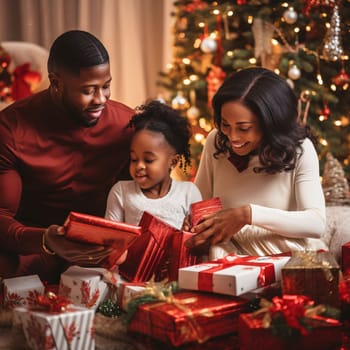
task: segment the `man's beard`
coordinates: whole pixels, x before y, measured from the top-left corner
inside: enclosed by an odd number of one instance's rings
[[[85,127],[90,127],[96,125],[98,121],[98,119],[94,120],[88,120],[84,118],[81,111],[80,111],[72,105],[63,93],[61,102],[62,104],[63,110],[67,113],[82,126]]]

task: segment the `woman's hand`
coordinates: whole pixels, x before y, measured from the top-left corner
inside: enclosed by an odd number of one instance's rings
[[[196,233],[192,238],[186,241],[185,245],[190,248],[203,244],[208,241],[212,244],[230,240],[234,234],[238,232],[244,225],[251,224],[251,207],[248,205],[243,207],[224,209],[212,214],[205,215],[198,225],[194,226],[190,231]]]
[[[59,256],[71,263],[81,266],[100,266],[101,262],[111,254],[113,248],[104,246],[77,242],[70,240],[65,237],[65,232],[64,227],[56,225],[51,225],[45,233],[45,243],[48,248]],[[118,264],[124,261],[126,257],[126,253],[124,253],[119,260]]]

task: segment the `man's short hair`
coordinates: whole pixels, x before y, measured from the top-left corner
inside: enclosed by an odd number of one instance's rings
[[[107,63],[109,63],[109,56],[106,49],[99,39],[98,39],[93,35],[85,31],[77,30],[73,30],[64,33],[55,39],[51,47],[48,62],[48,73],[53,72],[59,69],[63,69],[75,74],[79,74],[81,68],[85,68]]]

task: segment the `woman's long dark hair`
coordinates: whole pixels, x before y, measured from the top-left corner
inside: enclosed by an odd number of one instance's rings
[[[301,153],[301,145],[304,139],[311,136],[308,127],[305,127],[298,123],[298,105],[296,96],[286,81],[270,70],[263,68],[247,68],[237,72],[226,79],[213,98],[214,117],[214,121],[218,131],[216,142],[216,151],[214,155],[216,158],[221,154],[228,154],[231,150],[230,144],[228,138],[222,132],[220,127],[222,122],[221,111],[222,105],[230,101],[238,101],[242,103],[254,113],[259,121],[263,136],[257,152],[262,166],[255,168],[254,171],[259,172],[265,172],[271,174],[294,169],[298,154],[298,149]]]

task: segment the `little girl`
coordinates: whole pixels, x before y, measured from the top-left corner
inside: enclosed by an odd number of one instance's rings
[[[181,229],[185,218],[189,213],[191,203],[199,201],[203,198],[195,184],[189,181],[177,181],[171,178],[171,173],[178,163],[185,172],[190,163],[190,147],[189,142],[191,134],[190,127],[188,120],[180,115],[178,111],[158,101],[152,101],[138,108],[138,113],[133,116],[129,125],[134,128],[135,132],[131,142],[129,171],[133,180],[117,182],[111,189],[108,196],[105,217],[108,219],[138,225],[144,211],[146,211],[178,229]]]

